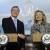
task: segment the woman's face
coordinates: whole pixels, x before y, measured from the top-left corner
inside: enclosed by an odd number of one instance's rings
[[[37,12],[35,18],[37,21],[41,21],[43,17],[42,18],[42,13],[41,12]]]

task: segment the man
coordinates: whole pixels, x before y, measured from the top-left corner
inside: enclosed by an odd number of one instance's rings
[[[7,47],[7,50],[24,50],[25,42],[24,29],[24,25],[22,21],[21,23],[21,21],[17,19],[17,17],[19,14],[20,10],[18,6],[13,6],[11,10],[11,16],[8,18],[3,18],[2,21],[2,26],[5,34],[6,33],[17,33],[18,35],[18,42],[12,42],[8,43],[6,47]]]

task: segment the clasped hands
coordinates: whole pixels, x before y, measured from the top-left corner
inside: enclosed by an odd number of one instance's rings
[[[18,34],[18,37],[22,38],[20,39],[25,39],[25,35],[21,34]]]

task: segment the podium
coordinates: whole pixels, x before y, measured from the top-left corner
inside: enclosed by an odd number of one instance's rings
[[[16,33],[9,33],[5,35],[9,36],[8,37],[8,42],[17,42],[18,37]]]
[[[33,42],[41,42],[41,39],[44,34],[45,33],[34,33],[32,34]]]

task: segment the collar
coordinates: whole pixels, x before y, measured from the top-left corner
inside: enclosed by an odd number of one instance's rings
[[[12,15],[11,17],[14,22],[14,19],[18,20],[16,19],[18,18],[14,18]]]

